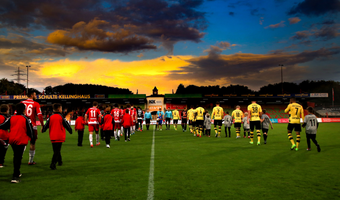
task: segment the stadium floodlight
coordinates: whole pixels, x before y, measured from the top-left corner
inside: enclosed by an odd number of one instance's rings
[[[29,68],[32,66],[26,66],[27,70],[27,89],[26,87],[27,91],[27,95],[28,93],[28,88],[29,74]]]
[[[281,68],[281,82],[282,90],[282,94],[284,94],[283,87],[283,67],[284,65],[283,64],[279,64],[279,65]]]

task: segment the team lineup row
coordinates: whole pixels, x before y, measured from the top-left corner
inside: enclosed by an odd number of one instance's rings
[[[14,169],[13,178],[10,182],[16,183],[20,182],[20,168],[23,151],[30,140],[29,165],[35,165],[34,159],[35,153],[35,144],[37,137],[37,127],[36,118],[38,118],[42,127],[42,133],[48,129],[53,149],[53,155],[50,169],[56,169],[56,164],[62,165],[61,155],[60,153],[62,144],[65,140],[66,135],[65,128],[72,134],[72,130],[66,120],[61,114],[62,108],[61,104],[54,104],[53,107],[54,114],[49,117],[45,125],[43,120],[39,103],[36,102],[36,93],[28,93],[28,99],[23,101],[16,106],[16,114],[10,118],[8,105],[1,105],[0,126],[0,168],[2,168],[8,145],[10,144],[14,153]],[[206,135],[210,137],[210,130],[212,122],[214,123],[215,137],[220,137],[222,122],[223,122],[230,135],[230,128],[233,123],[236,130],[237,139],[240,137],[240,129],[242,123],[250,139],[250,144],[253,144],[254,131],[256,130],[258,140],[256,144],[261,145],[261,122],[265,144],[267,138],[269,125],[273,128],[269,118],[261,107],[255,100],[247,107],[247,112],[243,113],[238,105],[231,115],[224,113],[223,109],[217,101],[210,118],[210,114],[206,112],[204,108],[198,106],[195,110],[192,105],[191,109],[183,111],[180,116],[178,110],[171,111],[168,109],[164,114],[160,109],[157,113],[157,118],[158,130],[162,130],[162,122],[166,121],[166,128],[170,130],[170,121],[173,120],[174,124],[174,129],[177,130],[178,119],[182,121],[182,128],[185,132],[189,121],[190,132],[196,136],[201,137],[204,129],[206,129]],[[96,144],[100,146],[99,127],[103,130],[106,142],[106,147],[110,149],[110,140],[112,133],[117,141],[124,132],[125,142],[130,141],[130,134],[134,134],[136,130],[142,130],[144,120],[148,131],[152,117],[148,109],[145,113],[139,108],[135,108],[128,104],[125,109],[119,109],[116,104],[113,109],[107,107],[104,114],[101,114],[97,102],[93,102],[93,107],[89,108],[83,118],[81,111],[77,114],[80,116],[76,119],[75,129],[78,133],[78,146],[82,146],[83,136],[85,125],[88,125],[90,146],[93,147],[93,132],[96,132]],[[313,113],[313,108],[307,107],[308,114],[305,118],[302,106],[296,103],[296,101],[293,97],[285,112],[289,114],[288,137],[292,144],[291,149],[297,151],[299,146],[301,129],[300,118],[304,121],[302,127],[306,127],[308,151],[310,148],[310,138],[314,142],[317,147],[318,151],[321,151],[320,146],[315,139],[318,125],[317,119]],[[291,133],[295,130],[296,134],[296,143]]]

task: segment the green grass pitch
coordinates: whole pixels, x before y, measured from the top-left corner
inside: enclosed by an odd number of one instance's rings
[[[319,154],[312,142],[312,151],[306,152],[307,145],[304,132],[302,136],[302,141],[298,152],[290,150],[290,143],[287,138],[286,124],[274,124],[274,130],[269,130],[268,144],[260,146],[248,144],[249,139],[235,139],[235,129],[231,128],[233,133],[231,138],[225,138],[223,130],[221,138],[209,137],[197,138],[187,132],[170,130],[156,131],[155,136],[154,183],[154,199],[166,200],[171,199],[292,199],[340,199],[340,133],[340,124],[330,123],[320,125],[317,138],[322,150]],[[65,200],[90,199],[147,199],[151,148],[153,131],[136,132],[131,138],[131,142],[117,141],[111,140],[111,148],[107,149],[101,140],[101,145],[90,148],[88,144],[88,131],[85,132],[83,147],[77,147],[77,132],[72,135],[67,133],[66,142],[62,145],[63,166],[57,166],[57,170],[51,170],[49,166],[52,155],[52,146],[49,140],[48,133],[39,133],[35,160],[37,164],[33,166],[28,166],[28,149],[24,154],[21,168],[22,182],[18,184],[10,184],[13,168],[12,160],[13,154],[11,147],[7,152],[4,168],[0,169],[1,200],[30,199],[56,199]]]

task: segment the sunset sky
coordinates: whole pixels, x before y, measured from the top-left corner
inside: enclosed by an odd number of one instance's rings
[[[303,80],[331,80],[340,81],[340,20],[340,0],[334,0],[195,0],[43,0],[1,0],[0,5],[0,78],[14,79],[13,73],[19,67],[26,71],[26,65],[31,65],[29,87],[33,87],[41,91],[47,86],[54,86],[67,83],[98,84],[124,88],[128,88],[135,93],[137,89],[141,93],[150,94],[154,86],[158,87],[161,93],[171,93],[181,83],[185,85],[220,85],[241,84],[255,90],[266,84],[280,82],[280,64],[284,64],[284,80],[298,83]]]

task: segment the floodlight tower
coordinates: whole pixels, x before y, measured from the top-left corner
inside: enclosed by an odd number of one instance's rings
[[[283,67],[284,65],[283,64],[279,64],[279,65],[281,68],[281,81],[282,91],[282,95],[284,93],[283,86]]]

